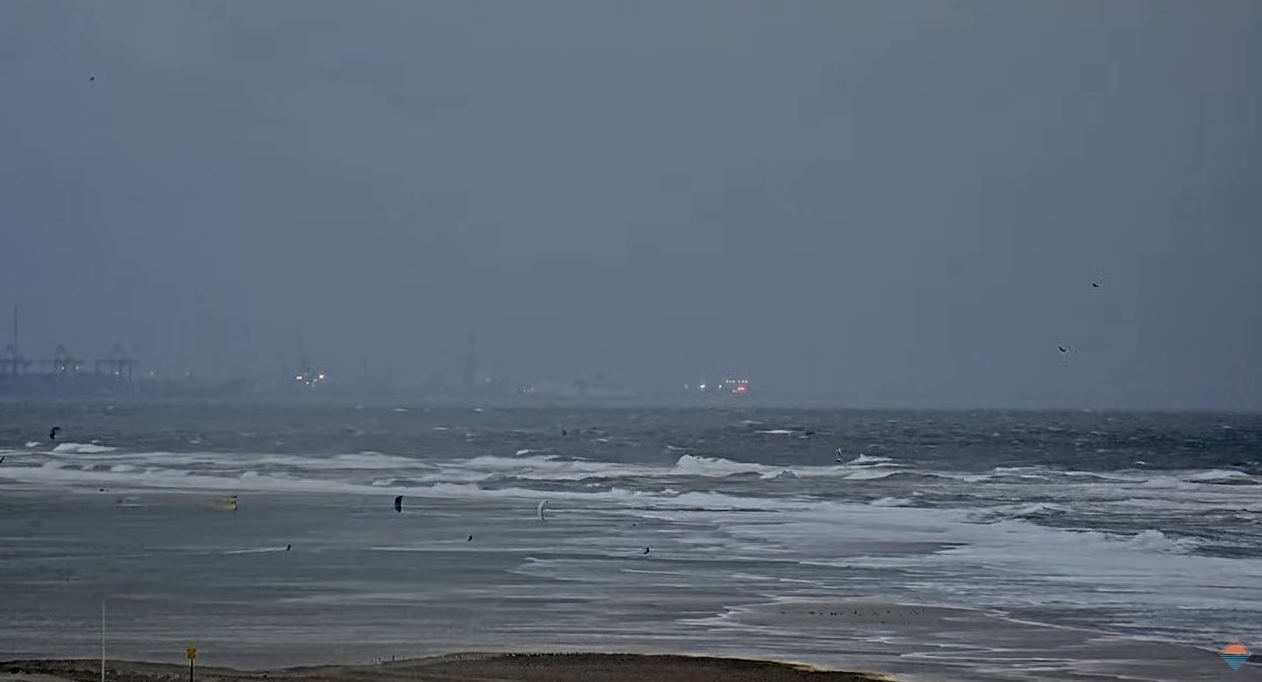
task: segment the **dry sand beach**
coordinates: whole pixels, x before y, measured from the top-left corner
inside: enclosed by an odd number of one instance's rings
[[[707,682],[714,679],[726,682],[880,682],[890,678],[860,673],[828,671],[765,661],[701,657],[610,654],[465,654],[360,666],[322,666],[269,671],[246,671],[214,667],[195,670],[197,682],[259,682],[266,679],[293,682],[580,682],[607,680],[614,682]],[[11,661],[0,664],[0,682],[95,682],[100,679],[100,661],[47,661]],[[180,682],[187,678],[187,666],[121,662],[107,663],[108,679],[112,682]]]
[[[379,660],[358,664],[329,664],[342,659],[331,649],[309,652],[314,665],[293,666],[291,658],[242,657],[232,650],[202,651],[196,671],[196,682],[259,682],[264,679],[301,682],[585,682],[589,680],[687,682],[718,680],[725,682],[935,682],[993,681],[1150,682],[1169,680],[1212,682],[1231,672],[1215,653],[1192,647],[1108,635],[1104,633],[1018,621],[978,610],[854,600],[825,602],[784,601],[770,606],[728,609],[725,614],[694,623],[711,629],[716,641],[728,640],[734,645],[711,647],[715,655],[691,654],[679,643],[662,642],[661,648],[674,653],[585,653],[574,649],[545,653],[483,652]],[[99,682],[101,663],[96,659],[0,661],[0,682]],[[189,677],[184,664],[106,660],[107,682],[181,682]],[[754,632],[798,632],[798,639],[765,646],[750,645]],[[1262,668],[1255,659],[1241,670],[1245,676]],[[418,641],[411,650],[427,651],[434,648]],[[788,663],[784,652],[794,650],[798,652]]]

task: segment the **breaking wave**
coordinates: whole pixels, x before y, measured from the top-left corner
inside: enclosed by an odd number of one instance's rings
[[[88,443],[88,444],[69,442],[59,443],[51,452],[63,454],[90,454],[114,452],[118,448]]]

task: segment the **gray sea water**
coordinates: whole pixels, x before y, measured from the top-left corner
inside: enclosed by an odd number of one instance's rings
[[[1232,637],[1262,639],[1262,416],[1196,414],[885,412],[729,410],[512,410],[491,408],[147,406],[101,405],[2,407],[0,421],[0,658],[98,655],[104,599],[109,651],[120,658],[177,659],[187,645],[214,653],[221,664],[274,665],[370,660],[487,648],[751,652],[824,662],[846,646],[823,631],[723,623],[733,610],[854,598],[999,610],[1011,618],[1218,650]],[[47,438],[52,423],[64,427],[56,443]],[[237,495],[237,509],[225,506],[222,495]],[[405,495],[401,514],[392,509],[395,495]],[[543,522],[535,509],[549,500]]]

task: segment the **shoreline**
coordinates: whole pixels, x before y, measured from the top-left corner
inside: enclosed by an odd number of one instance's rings
[[[705,682],[719,679],[732,682],[899,682],[896,678],[870,671],[827,670],[804,664],[771,660],[705,655],[604,653],[462,653],[351,665],[328,664],[270,669],[245,669],[215,666],[195,667],[198,682],[259,682],[276,678],[290,682],[331,682],[336,679],[363,682],[581,682],[596,679],[618,682]],[[101,677],[101,661],[89,659],[27,659],[0,661],[0,682],[97,682]],[[178,682],[188,676],[188,665],[139,661],[105,661],[106,679],[113,682]]]

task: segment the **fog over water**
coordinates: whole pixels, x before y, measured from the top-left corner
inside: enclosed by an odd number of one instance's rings
[[[632,390],[659,389],[730,371],[748,376],[761,391],[804,396],[828,391],[852,405],[1260,408],[1262,319],[1254,300],[1261,288],[1262,151],[1261,4],[1247,0],[1080,3],[880,2],[389,3],[281,1],[247,5],[10,0],[0,9],[0,310],[21,309],[21,350],[42,359],[59,343],[87,358],[140,343],[144,369],[165,376],[273,376],[298,343],[334,375],[414,386],[450,367],[471,329],[516,383],[601,374]]]

